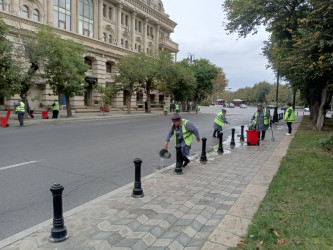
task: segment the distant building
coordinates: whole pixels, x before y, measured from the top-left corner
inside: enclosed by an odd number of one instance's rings
[[[15,42],[20,31],[25,30],[37,31],[39,24],[53,25],[55,32],[65,39],[71,39],[84,45],[87,51],[84,61],[90,66],[86,79],[89,84],[84,96],[77,96],[71,99],[72,108],[78,108],[99,106],[98,99],[98,93],[91,87],[97,82],[104,84],[111,84],[117,72],[116,63],[121,57],[129,53],[144,52],[150,49],[164,49],[174,54],[176,60],[178,49],[178,44],[170,40],[170,33],[173,33],[176,25],[164,11],[163,4],[161,0],[33,0],[0,0],[0,16],[10,27],[9,39]],[[39,108],[44,105],[48,105],[52,103],[55,97],[48,85],[42,81],[36,83],[36,87],[32,89],[28,98],[31,108]],[[169,103],[170,99],[162,93],[153,90],[151,97],[153,103]],[[119,108],[124,108],[126,104],[124,93],[119,93],[112,101],[112,107]],[[137,107],[137,102],[141,104],[145,101],[144,91],[139,92],[132,97],[132,107]],[[11,105],[18,98],[8,99],[0,96],[0,105]],[[60,105],[65,105],[65,98],[59,95]],[[35,96],[39,96],[39,100],[31,101]]]

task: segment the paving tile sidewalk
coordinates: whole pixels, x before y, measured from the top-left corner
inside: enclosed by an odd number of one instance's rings
[[[140,249],[225,249],[236,245],[239,241],[241,236],[246,233],[247,228],[274,175],[278,168],[281,159],[285,154],[293,136],[285,136],[288,127],[282,121],[274,130],[275,143],[270,140],[270,131],[267,132],[267,139],[258,146],[246,146],[246,143],[237,147],[222,155],[218,155],[214,152],[208,154],[209,161],[205,164],[200,164],[198,156],[194,156],[189,166],[183,169],[183,175],[175,175],[173,166],[156,172],[142,179],[142,186],[145,196],[141,198],[132,198],[133,182],[117,190],[96,199],[64,214],[66,227],[70,236],[66,241],[59,243],[54,243],[47,241],[52,227],[50,220],[34,232],[8,245],[4,249]],[[294,134],[299,124],[295,123],[292,128]],[[297,117],[299,122],[302,117]]]

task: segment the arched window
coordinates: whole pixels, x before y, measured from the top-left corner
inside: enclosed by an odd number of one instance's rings
[[[3,0],[0,0],[0,11],[4,10],[3,9]]]
[[[110,62],[106,62],[105,66],[106,64],[106,72],[108,73],[112,73],[112,64]]]
[[[53,25],[58,28],[70,31],[71,29],[71,24],[70,26],[71,20],[71,0],[54,0],[53,15],[54,20],[53,21]]]
[[[91,0],[80,0],[79,9],[79,32],[82,36],[83,35],[90,37],[93,37],[93,4]]]
[[[33,20],[39,22],[40,20],[40,14],[38,10],[36,9],[34,9],[33,12]]]
[[[86,57],[84,59],[86,64],[89,66],[89,70],[93,69],[92,68],[92,62],[90,58]]]
[[[24,18],[29,18],[29,10],[27,6],[25,5],[22,6],[21,16]]]
[[[108,41],[111,45],[112,43],[112,35],[109,35],[108,37]]]

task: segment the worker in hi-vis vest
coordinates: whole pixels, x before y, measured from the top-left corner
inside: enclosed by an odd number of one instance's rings
[[[270,122],[271,118],[270,111],[269,109],[263,108],[262,104],[258,104],[257,106],[257,110],[252,117],[251,122],[251,123],[255,125],[255,129],[258,130],[259,130],[258,136],[258,140],[260,140],[260,133],[261,135],[261,140],[264,140],[266,131],[269,127]]]
[[[291,103],[287,103],[287,108],[285,114],[284,119],[287,123],[288,129],[288,133],[286,135],[290,136],[292,131],[292,124],[295,120],[295,117],[293,108],[291,107]]]
[[[57,99],[54,99],[54,103],[52,104],[53,108],[52,120],[53,119],[57,119],[59,111],[59,104]]]
[[[22,99],[23,98],[20,98],[18,103],[14,103],[15,111],[17,112],[18,118],[20,125],[20,127],[23,127],[24,125],[23,118],[24,120],[25,109],[25,105]]]
[[[216,132],[217,134],[224,129],[223,128],[224,125],[229,123],[226,118],[225,116],[226,114],[226,110],[224,109],[222,109],[222,112],[219,112],[214,120],[213,129],[214,127],[213,137],[215,138],[217,137]]]
[[[168,151],[168,144],[170,140],[171,137],[174,136],[175,146],[180,144],[181,148],[182,158],[182,167],[186,167],[189,163],[191,161],[187,158],[190,153],[191,145],[192,141],[195,137],[197,140],[197,142],[200,142],[200,138],[198,129],[190,122],[188,120],[182,119],[178,113],[173,113],[172,118],[171,116],[172,121],[172,125],[166,137],[164,145],[164,149]]]
[[[168,112],[168,108],[165,104],[164,106],[164,115],[166,116]]]
[[[180,112],[180,108],[178,103],[177,105],[176,103],[175,108],[176,113],[179,113]]]

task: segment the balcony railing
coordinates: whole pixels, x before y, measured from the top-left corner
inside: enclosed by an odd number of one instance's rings
[[[167,49],[172,51],[173,52],[177,52],[179,51],[178,47],[179,45],[171,40],[170,38],[166,37],[161,37],[159,43],[160,43],[160,47],[165,47]]]

